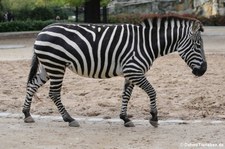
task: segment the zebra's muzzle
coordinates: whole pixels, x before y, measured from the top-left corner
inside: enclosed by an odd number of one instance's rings
[[[193,69],[192,73],[196,76],[201,76],[206,72],[207,68],[207,62],[204,61],[199,68],[193,68]]]

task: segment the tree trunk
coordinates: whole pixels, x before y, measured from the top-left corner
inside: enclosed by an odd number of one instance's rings
[[[107,23],[108,19],[107,18],[107,7],[105,5],[103,8],[103,21],[101,22],[106,23]]]
[[[78,22],[79,20],[79,7],[76,7],[75,14],[76,20],[74,21]]]
[[[89,1],[85,2],[84,18],[84,21],[87,23],[100,23],[100,0],[87,0]]]

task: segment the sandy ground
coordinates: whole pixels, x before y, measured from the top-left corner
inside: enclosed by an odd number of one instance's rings
[[[21,121],[21,119],[0,119],[0,125],[1,129],[0,134],[1,149],[21,149],[25,148],[34,149],[101,149],[180,149],[200,149],[220,149],[225,148],[224,136],[225,130],[225,124],[210,124],[206,123],[196,124],[168,125],[161,126],[156,129],[147,125],[137,125],[133,128],[125,128],[120,124],[85,124],[84,122],[80,128],[71,128],[65,125],[65,123],[56,121],[46,121],[42,120],[32,124],[26,124]]]
[[[194,147],[189,145],[196,145],[196,143],[212,143],[216,144],[223,143],[225,149],[224,124],[210,124],[206,123],[181,125],[165,125],[155,129],[147,125],[139,125],[134,128],[125,128],[121,125],[117,124],[99,124],[90,125],[84,123],[81,128],[68,128],[66,123],[51,121],[39,120],[34,124],[24,124],[22,118],[0,118],[1,123],[0,142],[4,142],[0,148],[72,148],[132,148],[173,148]],[[203,36],[205,44],[206,55],[208,63],[208,70],[204,76],[197,78],[192,75],[191,71],[177,54],[173,54],[157,59],[152,68],[146,75],[149,80],[157,91],[157,100],[160,120],[173,119],[194,120],[198,119],[205,120],[220,120],[224,121],[225,117],[225,58],[225,45],[224,47],[225,36],[207,36]],[[81,77],[74,74],[68,70],[65,76],[62,92],[62,101],[70,114],[74,117],[85,117],[118,118],[120,110],[121,96],[124,79],[120,77],[98,80]],[[32,50],[33,38],[24,38],[20,39],[8,39],[0,40],[0,85],[0,112],[21,113],[22,106],[24,101],[26,82],[29,70],[30,60],[32,56]],[[133,92],[128,111],[132,118],[144,120],[149,118],[149,100],[147,96],[143,91],[136,87]],[[45,115],[59,115],[55,106],[48,96],[48,89],[49,85],[47,82],[38,92],[32,103],[32,114]],[[24,48],[11,48],[7,49],[4,45],[22,45]],[[198,147],[203,147],[199,144]]]

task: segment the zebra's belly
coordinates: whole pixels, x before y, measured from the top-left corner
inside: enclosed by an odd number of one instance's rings
[[[79,70],[75,68],[75,67],[71,62],[71,64],[67,66],[71,71],[81,76],[90,78],[103,79],[119,76],[122,76],[123,74],[122,68],[121,67],[112,65],[106,68],[101,68],[97,69],[99,68],[93,69],[84,69],[79,71]]]
[[[69,68],[71,71],[81,76],[91,78],[101,79],[114,77],[123,75],[123,73],[121,65],[116,63],[115,61],[112,61],[110,64],[106,62],[98,63],[91,63],[93,62],[88,63],[83,61],[83,62],[66,59],[58,56],[56,57],[54,54],[46,54],[39,50],[35,49],[35,53],[37,54],[39,61],[44,67],[46,69],[51,70],[51,75],[58,75],[52,73],[60,73],[64,71],[65,67]],[[47,73],[49,73],[48,70]]]

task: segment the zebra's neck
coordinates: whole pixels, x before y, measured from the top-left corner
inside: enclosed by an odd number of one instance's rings
[[[140,38],[140,42],[139,46],[143,48],[146,48],[149,54],[153,60],[157,58],[158,57],[163,56],[176,51],[180,42],[183,42],[185,38],[188,34],[189,33],[190,21],[180,19],[176,18],[154,18],[152,19],[148,19],[143,22],[138,27],[137,33],[138,33]]]

